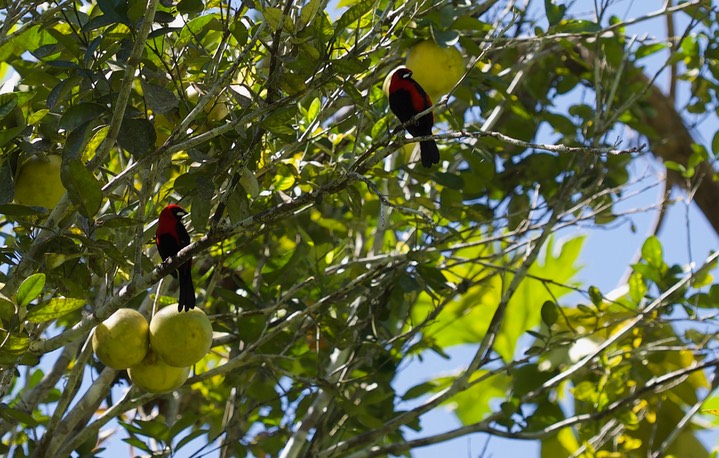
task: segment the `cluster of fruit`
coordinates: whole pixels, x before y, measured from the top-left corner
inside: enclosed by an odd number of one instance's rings
[[[180,313],[172,306],[161,308],[153,317],[149,324],[143,315],[135,310],[126,308],[120,309],[95,328],[92,340],[93,349],[98,359],[107,366],[116,370],[126,369],[133,384],[150,393],[162,393],[175,390],[184,384],[190,374],[190,367],[203,358],[210,350],[212,343],[212,325],[205,313],[198,309]]]

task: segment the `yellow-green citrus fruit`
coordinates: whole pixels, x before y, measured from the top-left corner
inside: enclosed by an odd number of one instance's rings
[[[93,349],[97,357],[103,364],[116,370],[126,369],[143,361],[148,351],[149,341],[149,329],[147,321],[143,315],[133,309],[123,308],[118,310],[106,320],[99,324],[95,329],[92,339]]]
[[[47,159],[35,156],[27,160],[21,165],[15,181],[15,200],[19,203],[25,205],[43,207],[50,209],[54,208],[66,191],[61,180],[60,171],[62,160],[60,156],[56,155],[48,155]]]
[[[178,312],[174,306],[169,306],[159,310],[151,320],[149,328],[150,334],[150,342],[152,349],[166,364],[176,367],[184,367],[191,366],[197,362],[209,352],[212,342],[212,325],[204,312],[197,308],[184,312]]]
[[[456,47],[441,47],[432,40],[427,40],[419,43],[410,50],[407,56],[406,65],[413,73],[412,78],[420,84],[428,94],[435,104],[442,95],[448,93],[457,83],[463,75],[465,70],[465,62],[461,53]]]
[[[175,390],[183,385],[189,376],[190,371],[190,367],[173,367],[166,364],[151,350],[139,364],[133,366],[128,369],[128,374],[133,384],[146,391],[152,393],[163,393]]]

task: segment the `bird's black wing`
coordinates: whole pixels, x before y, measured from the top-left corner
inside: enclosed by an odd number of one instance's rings
[[[157,243],[158,251],[163,261],[170,257],[175,256],[181,248],[178,244],[176,240],[172,235],[168,234],[161,234],[157,236]],[[176,270],[170,273],[173,277],[177,278]]]
[[[184,225],[180,220],[179,222],[178,220],[176,229],[180,240],[180,249],[185,247],[190,244],[190,237]]]

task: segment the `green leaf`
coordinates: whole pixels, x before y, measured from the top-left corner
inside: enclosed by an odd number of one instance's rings
[[[19,307],[26,307],[36,298],[40,295],[44,287],[46,279],[45,274],[41,273],[37,273],[30,276],[21,283],[16,294],[16,302]]]
[[[146,119],[124,118],[117,139],[119,145],[135,157],[139,157],[151,151],[155,148],[156,136],[156,132],[151,122]]]
[[[236,40],[238,45],[241,46],[245,45],[248,39],[248,33],[247,29],[244,24],[239,21],[234,21],[229,28],[232,35]]]
[[[575,386],[571,390],[577,400],[591,402],[594,400],[597,393],[597,385],[590,381],[583,381]]]
[[[663,253],[661,244],[656,236],[649,236],[644,243],[641,250],[642,257],[646,260],[649,265],[658,269],[661,269],[664,264],[663,259]]]
[[[169,429],[167,425],[163,421],[157,420],[151,420],[147,421],[143,420],[135,420],[134,424],[139,428],[139,434],[143,434],[166,443],[169,438]]]
[[[664,164],[667,169],[676,171],[682,174],[683,175],[685,175],[686,171],[687,171],[685,166],[674,161],[665,161]]]
[[[551,327],[556,322],[558,318],[558,313],[557,306],[552,300],[546,300],[542,306],[541,313],[541,317],[543,322],[547,327]]]
[[[107,110],[105,106],[93,103],[82,103],[72,106],[67,109],[60,119],[59,124],[59,128],[63,129],[70,132],[90,121],[100,118]]]
[[[294,105],[287,105],[277,109],[268,115],[261,123],[261,125],[272,133],[281,134],[286,134],[290,135],[295,134],[294,123],[297,112],[297,107]]]
[[[217,14],[206,14],[193,19],[187,23],[180,33],[177,44],[178,47],[182,47],[187,46],[190,42],[192,40],[199,36],[204,36],[208,30],[217,30],[216,24],[219,24],[219,31],[222,27],[217,18]]]
[[[129,26],[131,25],[129,18],[127,17],[128,5],[127,0],[97,0],[97,4],[104,13],[115,22],[123,23]]]
[[[177,11],[182,14],[189,14],[200,13],[204,10],[204,5],[202,0],[181,0],[177,5]]]
[[[370,59],[366,59],[360,60],[348,55],[340,59],[331,61],[332,67],[338,74],[345,75],[353,75],[365,72],[369,69],[370,63]]]
[[[47,209],[40,207],[32,207],[23,205],[15,204],[0,204],[0,214],[4,215],[13,216],[33,216],[44,215],[48,213]]]
[[[322,10],[322,0],[310,0],[302,9],[300,14],[299,23],[299,28],[301,29],[307,26],[314,19],[318,12]]]
[[[654,43],[652,44],[646,44],[639,46],[634,54],[635,61],[648,56],[664,50],[668,48],[668,43]]]
[[[23,132],[26,126],[19,126],[0,130],[0,147],[4,146]]]
[[[4,294],[0,293],[0,319],[4,322],[8,322],[15,316],[17,312],[15,303],[8,298]]]
[[[711,146],[712,152],[715,156],[719,156],[719,130],[717,131],[716,131],[713,137]]]
[[[291,33],[294,32],[294,25],[288,15],[285,15],[282,9],[274,7],[268,7],[263,10],[262,13],[265,20],[272,30],[276,32],[281,29],[286,30]]]
[[[490,377],[485,380],[471,384],[470,388],[450,398],[446,403],[452,405],[455,414],[462,423],[464,425],[474,424],[484,419],[492,410],[493,403],[497,400],[502,399],[506,399],[508,389],[511,385],[512,381],[511,377],[505,373],[500,373]],[[477,371],[472,377],[472,381],[486,375],[486,371]]]
[[[699,53],[699,45],[695,36],[688,35],[681,40],[680,48],[683,53],[685,57],[697,57]]]
[[[661,283],[662,275],[659,268],[642,263],[638,263],[631,266],[634,272],[641,274],[644,278],[655,283]]]
[[[426,282],[428,286],[437,291],[445,290],[448,288],[447,281],[446,277],[443,275],[442,271],[434,267],[429,266],[425,265],[418,265],[416,268],[417,272],[422,279]]]
[[[567,8],[565,5],[558,5],[554,4],[556,0],[544,0],[545,10],[545,14],[550,26],[556,25],[563,19],[565,12]]]
[[[9,406],[5,403],[0,403],[0,416],[10,424],[16,424],[21,423],[27,426],[27,427],[34,428],[38,426],[38,422],[33,418],[31,414],[25,411]]]
[[[455,19],[451,27],[452,30],[484,31],[488,31],[491,30],[491,26],[485,22],[481,21],[475,17],[466,15],[461,15]]]
[[[106,125],[95,129],[90,140],[85,143],[82,153],[77,158],[83,161],[87,161],[94,157],[96,151],[100,146],[105,139],[109,131],[109,126]]]
[[[579,442],[575,436],[571,427],[568,427],[561,429],[555,434],[550,435],[541,441],[541,457],[573,456],[579,447]]]
[[[168,12],[162,11],[157,11],[155,14],[154,18],[154,22],[163,24],[167,24],[172,23],[175,19],[175,15],[172,14]]]
[[[453,47],[458,43],[460,35],[456,30],[450,29],[439,29],[433,26],[431,29],[433,39],[440,47],[444,48]]]
[[[415,399],[428,393],[433,391],[437,387],[437,383],[433,381],[429,381],[431,382],[426,382],[416,385],[411,388],[402,396],[402,400],[405,401]]]
[[[12,201],[14,194],[14,186],[12,169],[9,161],[4,161],[0,167],[0,204],[6,204]]]
[[[439,210],[442,216],[451,221],[455,221],[462,218],[462,212],[464,208],[464,205],[461,192],[455,190],[448,187],[445,187],[440,194],[440,203]]]
[[[105,27],[116,22],[110,15],[101,14],[92,18],[82,27],[82,32],[87,33],[91,32],[94,30]]]
[[[196,438],[203,435],[208,433],[209,430],[205,429],[197,429],[192,431],[181,439],[182,440],[178,441],[174,448],[174,452],[178,450],[186,445]],[[234,451],[238,450],[233,448]],[[242,454],[237,456],[243,456]]]
[[[0,329],[0,342],[2,342],[2,346],[0,348],[0,365],[7,365],[17,363],[19,357],[21,364],[23,359],[27,354],[27,350],[29,347],[30,340],[27,334],[14,335],[16,334],[9,335],[5,330]]]
[[[141,84],[144,96],[148,106],[153,112],[161,114],[168,112],[179,106],[179,101],[172,91],[169,90],[163,86],[148,82],[141,78]]]
[[[71,131],[67,137],[62,153],[63,160],[74,159],[80,159],[82,153],[84,149],[89,132],[91,132],[91,127],[92,121],[89,121]]]
[[[92,218],[99,211],[103,197],[100,183],[95,177],[83,164],[80,160],[75,159],[71,159],[67,161],[63,161],[63,165],[61,169],[61,178],[64,185],[73,204],[77,205],[80,213],[87,218]]]
[[[210,212],[210,205],[207,205],[207,200],[199,194],[195,194],[192,199],[191,216],[192,224],[196,231],[204,232],[204,228],[206,227],[209,220]]]
[[[642,275],[637,272],[632,272],[629,278],[628,284],[629,288],[629,295],[631,299],[634,303],[640,303],[643,299],[647,291],[647,286]]]
[[[518,396],[523,396],[539,388],[545,382],[551,378],[551,372],[545,371],[540,371],[537,363],[529,363],[513,368],[510,373],[513,385],[513,395]],[[556,305],[548,301],[551,304],[556,307]]]
[[[602,304],[604,300],[603,296],[600,290],[595,286],[590,286],[588,289],[588,293],[591,300],[593,304],[599,308]]]
[[[80,77],[74,75],[62,80],[54,86],[47,98],[45,106],[49,109],[53,109],[57,105],[65,101],[78,84],[82,81]]]
[[[4,118],[13,112],[18,103],[18,98],[16,94],[12,93],[7,93],[5,94],[0,94],[0,119]]]
[[[259,195],[260,189],[259,183],[254,173],[248,169],[249,168],[244,167],[241,172],[240,183],[243,189],[253,198],[255,198]]]
[[[387,132],[389,131],[389,125],[390,119],[387,115],[381,118],[372,126],[370,134],[373,139],[378,139]]]
[[[434,180],[439,184],[448,188],[456,190],[462,190],[465,184],[463,179],[461,175],[454,173],[438,172],[434,174]]]
[[[356,22],[371,10],[372,10],[375,4],[375,0],[365,0],[363,1],[359,1],[347,10],[334,25],[334,35],[335,37],[344,32],[352,24]]]
[[[309,126],[312,122],[316,119],[320,112],[321,107],[321,103],[320,99],[316,97],[312,101],[309,106],[307,110],[305,118]]]
[[[115,215],[108,215],[101,218],[96,219],[96,223],[98,227],[111,228],[117,228],[133,226],[141,225],[142,221],[137,219]]]
[[[87,302],[83,299],[71,298],[54,298],[45,302],[44,302],[29,310],[26,319],[31,322],[38,323],[54,320],[82,307]]]
[[[28,118],[27,123],[30,125],[34,125],[38,123],[40,121],[49,113],[49,109],[40,109],[32,113]]]
[[[708,160],[709,156],[708,152],[703,145],[695,144],[691,144],[692,153],[689,158],[687,165],[688,169],[692,169],[699,165],[702,161]]]
[[[334,35],[334,30],[331,23],[327,13],[323,11],[315,17],[315,19],[312,23],[312,32],[322,43],[329,41]]]
[[[173,423],[170,428],[168,434],[168,440],[171,440],[178,436],[182,431],[194,425],[199,419],[198,415],[188,413],[184,414]]]
[[[300,243],[289,253],[285,253],[290,255],[289,259],[273,271],[267,272],[264,276],[267,284],[273,284],[277,283],[281,284],[288,277],[298,276],[300,272],[304,272],[305,266],[304,262],[309,254],[309,247],[304,243]],[[281,264],[284,260],[276,260],[277,264]]]
[[[132,438],[123,438],[122,440],[128,444],[136,448],[138,448],[149,453],[151,455],[150,456],[156,452],[142,441],[139,439],[135,437],[130,437]]]

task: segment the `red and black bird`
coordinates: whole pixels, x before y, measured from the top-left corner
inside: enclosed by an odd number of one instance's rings
[[[412,71],[405,67],[400,67],[392,74],[389,87],[389,105],[391,110],[403,124],[406,123],[418,114],[433,106],[430,98],[423,88],[412,78]],[[406,130],[414,137],[432,135],[432,129],[434,122],[433,112],[422,116],[412,123],[405,126]],[[429,168],[434,164],[438,164],[440,159],[438,148],[434,140],[425,140],[420,142],[421,159],[423,166]]]
[[[186,211],[176,204],[170,204],[160,212],[159,220],[155,236],[156,243],[159,253],[164,261],[169,258],[176,256],[179,251],[190,243],[190,237],[186,229],[181,220],[181,217],[187,215]],[[179,291],[178,311],[194,309],[196,305],[195,291],[191,274],[191,270],[192,260],[190,259],[171,274],[174,278],[178,278],[179,282]]]

